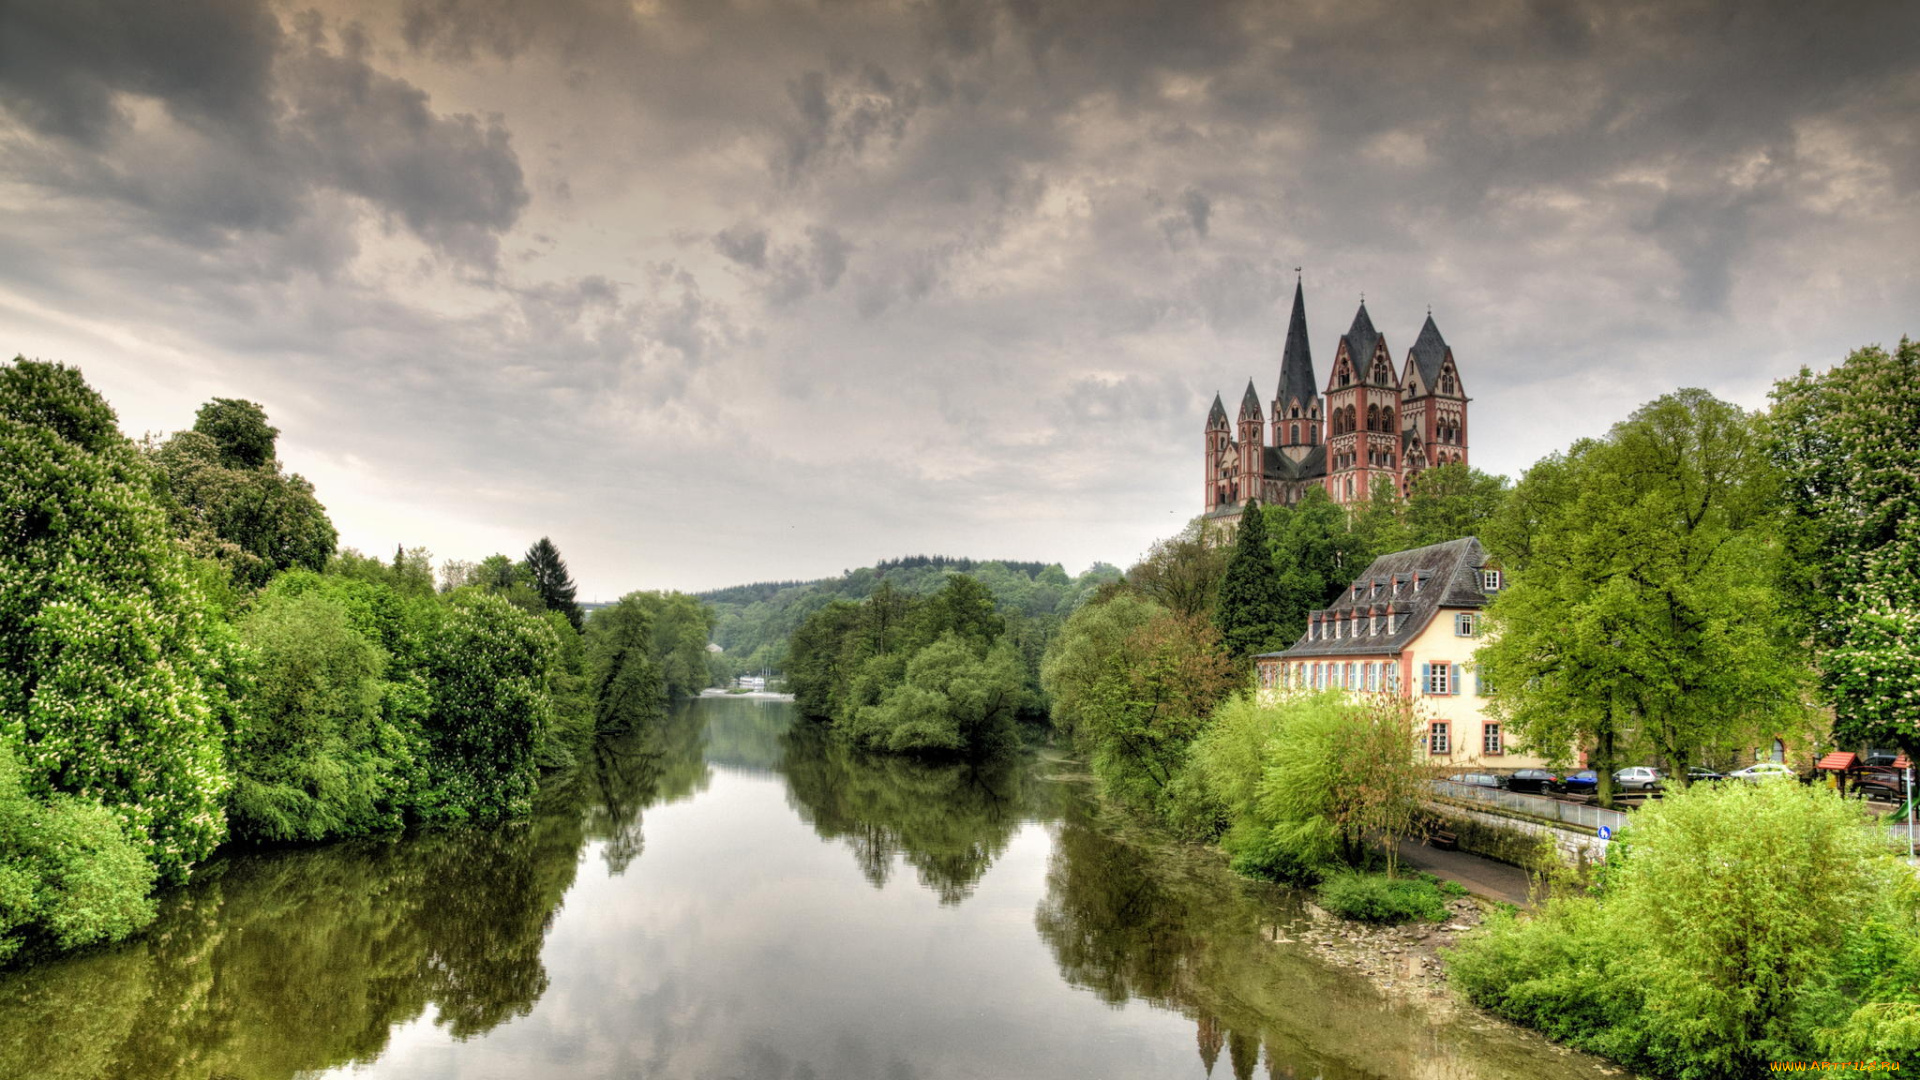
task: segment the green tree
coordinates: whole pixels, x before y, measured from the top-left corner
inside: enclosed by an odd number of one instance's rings
[[[1591,745],[1603,803],[1611,797],[1611,772],[1629,745],[1644,746],[1681,777],[1702,750],[1743,736],[1761,721],[1805,715],[1799,698],[1803,672],[1777,586],[1777,552],[1770,516],[1778,480],[1762,453],[1753,416],[1700,390],[1684,390],[1649,403],[1601,440],[1585,440],[1528,471],[1514,500],[1528,521],[1491,530],[1496,540],[1524,533],[1527,547],[1496,551],[1509,580],[1487,612],[1491,641],[1475,653],[1482,679],[1498,690],[1486,707],[1530,747],[1551,758],[1563,758],[1578,744]]]
[[[1451,463],[1420,471],[1410,483],[1404,513],[1405,531],[1403,548],[1420,547],[1477,535],[1501,510],[1511,488],[1505,476],[1490,475],[1462,464]],[[1374,552],[1382,555],[1396,548]]]
[[[210,688],[225,660],[226,640],[209,619],[187,557],[172,540],[147,461],[117,429],[114,413],[74,368],[19,360],[0,373],[0,547],[0,739],[20,753],[27,790],[36,800],[65,792],[103,803],[164,878],[178,879],[226,836],[222,807],[229,783]]]
[[[1024,678],[1010,643],[1002,642],[984,647],[952,630],[913,654],[906,667],[903,680],[886,688],[877,704],[863,707],[841,726],[858,745],[899,753],[984,755],[1003,750],[1014,742],[1014,725],[1022,703]]]
[[[1274,646],[1285,647],[1286,627],[1282,586],[1267,539],[1266,520],[1257,501],[1249,499],[1243,509],[1233,549],[1220,584],[1213,620],[1230,654],[1241,663],[1259,651]]]
[[[244,470],[260,470],[269,467],[275,460],[278,430],[270,425],[264,409],[256,403],[238,399],[214,398],[198,410],[193,431],[210,439],[217,446],[220,463],[229,468]]]
[[[1776,386],[1768,433],[1770,452],[1784,473],[1783,498],[1788,579],[1793,605],[1816,649],[1825,695],[1834,709],[1836,737],[1855,745],[1893,745],[1920,753],[1920,478],[1913,465],[1920,456],[1920,344],[1904,337],[1894,352],[1873,346],[1855,351],[1840,365],[1817,375],[1805,370]]]
[[[519,610],[500,597],[481,592],[455,592],[440,605],[426,643],[423,669],[431,694],[431,710],[426,719],[431,800],[421,809],[428,819],[483,821],[529,814],[537,778],[536,751],[554,717],[548,677],[557,643],[552,630],[543,620]]]
[[[1279,610],[1276,642],[1283,646],[1296,641],[1305,633],[1310,613],[1326,606],[1362,571],[1375,554],[1367,548],[1367,539],[1352,532],[1347,512],[1316,485],[1293,507],[1272,507],[1267,510],[1267,529],[1272,538],[1273,558],[1279,570]]]
[[[262,841],[319,840],[401,827],[414,795],[410,781],[420,747],[417,729],[394,730],[381,715],[386,652],[354,626],[348,609],[319,589],[270,589],[241,623],[241,637],[248,647],[249,676],[239,724],[228,745],[235,782],[229,814],[234,835]]]
[[[1175,615],[1149,600],[1124,594],[1076,612],[1055,642],[1042,669],[1042,681],[1052,698],[1054,722],[1088,752],[1095,772],[1115,799],[1144,810],[1164,813],[1176,777],[1182,771],[1189,745],[1205,726],[1209,715],[1239,681],[1218,632],[1209,624]]]
[[[564,560],[550,538],[543,537],[526,552],[525,565],[532,585],[547,609],[563,613],[576,632],[580,629],[582,621],[581,611],[575,599],[576,588]]]
[[[595,726],[599,732],[630,731],[661,715],[666,690],[653,656],[653,619],[648,604],[637,595],[628,595],[612,605],[595,612],[586,624],[587,672],[592,691]]]
[[[1131,588],[1177,614],[1191,618],[1210,618],[1218,589],[1232,549],[1209,541],[1204,522],[1196,519],[1174,537],[1157,541],[1142,560],[1126,571],[1126,580]]]

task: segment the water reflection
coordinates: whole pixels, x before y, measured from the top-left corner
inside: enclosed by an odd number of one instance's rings
[[[935,766],[853,753],[806,724],[789,728],[790,706],[766,700],[709,698],[674,710],[657,725],[597,745],[574,777],[546,787],[533,821],[507,828],[436,833],[229,857],[171,898],[153,933],[119,948],[0,976],[0,1077],[283,1080],[356,1064],[363,1075],[896,1077],[1194,1076],[1504,1078],[1600,1075],[1529,1036],[1449,1025],[1387,1003],[1369,987],[1272,938],[1297,936],[1288,895],[1235,879],[1213,858],[1162,847],[1094,814],[1083,787],[1044,780],[1031,761]]]

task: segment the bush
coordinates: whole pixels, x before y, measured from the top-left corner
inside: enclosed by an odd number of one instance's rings
[[[156,872],[106,808],[71,796],[54,796],[47,804],[34,800],[23,790],[21,765],[9,747],[0,751],[0,964],[15,957],[23,948],[42,943],[60,950],[119,940],[150,923],[156,911],[148,896]]]
[[[557,646],[553,631],[542,618],[525,613],[497,595],[464,589],[451,594],[439,609],[439,621],[428,636],[424,671],[431,695],[431,710],[427,718],[428,758],[432,804],[421,809],[427,818],[480,821],[528,815],[537,780],[536,751],[552,721],[553,708],[547,682]]]
[[[1439,922],[1447,916],[1446,894],[1438,882],[1428,877],[1396,877],[1343,870],[1328,877],[1319,888],[1318,897],[1320,904],[1329,911],[1348,919],[1379,924],[1395,924],[1413,921]]]
[[[1015,721],[1024,699],[1024,677],[1010,643],[1003,641],[989,648],[951,631],[915,654],[906,665],[905,680],[886,688],[878,704],[863,707],[841,727],[859,745],[888,751],[938,754],[989,753],[1005,749],[1013,743]]]
[[[1555,900],[1535,919],[1496,918],[1452,954],[1449,965],[1467,997],[1486,1008],[1649,1074],[1705,1078],[1763,1072],[1766,1061],[1826,1057],[1827,1051],[1911,1048],[1917,1028],[1909,1019],[1916,996],[1912,878],[1863,825],[1859,809],[1820,787],[1735,785],[1692,787],[1642,809],[1611,850],[1596,893]]]

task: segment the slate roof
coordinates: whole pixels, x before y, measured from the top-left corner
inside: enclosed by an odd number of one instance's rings
[[[1229,427],[1229,421],[1221,398],[1217,392],[1208,415],[1208,428]]]
[[[1260,419],[1262,415],[1260,402],[1251,377],[1240,408],[1240,416],[1244,419],[1249,417]]]
[[[1404,615],[1395,633],[1369,636],[1311,639],[1306,635],[1284,652],[1263,654],[1288,660],[1317,657],[1398,654],[1430,624],[1442,608],[1482,608],[1488,601],[1479,572],[1489,559],[1477,537],[1470,537],[1381,556],[1327,608],[1314,614],[1321,615],[1389,610]],[[1417,592],[1409,585],[1415,575],[1425,575]],[[1391,585],[1396,576],[1402,582],[1396,597]],[[1353,584],[1361,586],[1359,598],[1354,598]]]
[[[1430,313],[1410,352],[1418,368],[1423,387],[1428,394],[1436,391],[1440,372],[1448,347]]]
[[[1314,373],[1305,315],[1302,287],[1297,280],[1291,316],[1284,345],[1280,377],[1276,395],[1277,409],[1284,410],[1289,407],[1289,403],[1296,400],[1303,415],[1307,413],[1311,403],[1318,398],[1318,386]]]
[[[1358,376],[1363,380],[1380,336],[1373,326],[1363,301],[1348,332],[1341,338],[1347,345],[1348,353]]]
[[[1296,481],[1321,478],[1327,474],[1325,444],[1313,445],[1300,460],[1296,461],[1277,447],[1266,447],[1263,456],[1263,474],[1266,479],[1285,481]]]

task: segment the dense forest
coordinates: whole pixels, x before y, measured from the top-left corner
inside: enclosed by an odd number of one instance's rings
[[[72,367],[16,359],[0,376],[0,662],[0,961],[124,938],[154,918],[153,889],[180,881],[222,843],[336,840],[410,826],[524,818],[546,777],[563,774],[596,733],[627,730],[658,715],[670,696],[696,694],[711,683],[712,609],[683,594],[637,592],[583,620],[564,558],[544,536],[518,560],[503,554],[435,567],[425,549],[398,547],[390,561],[337,547],[337,533],[310,484],[277,460],[277,431],[256,403],[218,398],[199,410],[191,429],[136,444],[119,431],[114,412]]]

